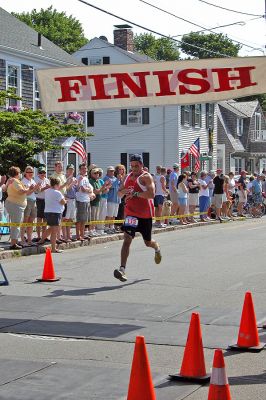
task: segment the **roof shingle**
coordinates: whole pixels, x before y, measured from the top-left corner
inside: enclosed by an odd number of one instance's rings
[[[42,35],[42,42],[41,49],[38,45],[38,33],[33,29],[0,7],[0,50],[12,50],[25,55],[45,59],[59,65],[66,65],[70,66],[81,65],[75,58],[53,43]]]

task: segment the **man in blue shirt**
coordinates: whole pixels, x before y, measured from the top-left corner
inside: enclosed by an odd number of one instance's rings
[[[262,201],[262,186],[263,174],[256,176],[256,179],[253,180],[252,185],[252,193],[254,197],[253,196],[255,204],[260,204]]]
[[[113,220],[117,217],[119,205],[121,201],[120,197],[118,196],[118,192],[120,184],[120,181],[114,176],[115,168],[111,166],[107,168],[107,173],[104,179],[105,183],[107,180],[110,184],[110,188],[108,192],[107,201],[107,215],[106,220]],[[107,229],[107,233],[115,233],[114,223],[110,223],[112,224],[109,224],[109,229]]]
[[[178,207],[178,201],[177,184],[179,173],[179,165],[176,163],[174,163],[173,166],[173,170],[170,175],[169,180],[169,188],[170,198],[172,202],[172,204],[171,215],[175,215],[177,213]],[[176,223],[178,222],[175,220],[170,222],[174,223],[172,222]]]

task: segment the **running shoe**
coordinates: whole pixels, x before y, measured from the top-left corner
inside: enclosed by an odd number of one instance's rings
[[[161,254],[160,247],[159,249],[155,251],[155,255],[154,259],[156,264],[160,264],[161,260],[162,260],[162,256]]]
[[[127,278],[125,274],[124,270],[119,269],[115,269],[114,272],[114,277],[122,282],[128,281],[127,280]]]

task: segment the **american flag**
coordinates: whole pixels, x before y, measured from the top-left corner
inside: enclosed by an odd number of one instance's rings
[[[200,168],[200,138],[198,138],[192,145],[190,148],[190,153],[192,154],[196,161],[194,169],[195,172],[199,172]]]
[[[86,148],[86,143],[85,139],[78,139],[74,140],[74,141],[69,149],[70,150],[76,152],[81,157],[83,162],[86,161],[87,157]]]

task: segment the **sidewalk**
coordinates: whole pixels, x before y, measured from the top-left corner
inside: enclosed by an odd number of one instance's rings
[[[41,246],[36,246],[24,248],[20,250],[9,250],[10,244],[9,239],[9,235],[2,235],[0,242],[0,260],[12,258],[17,257],[34,255],[44,253],[49,244]],[[94,237],[87,239],[83,242],[79,241],[68,243],[63,243],[59,245],[60,250],[65,250],[72,249],[85,246],[89,246],[108,242],[122,240],[123,238],[123,232],[120,233],[112,234],[104,236]],[[160,228],[154,227],[153,234],[164,233],[171,231],[178,230],[188,229],[196,227],[201,227],[207,225],[214,224],[218,224],[221,222],[213,220],[213,221],[203,223],[199,222],[187,225],[170,225],[164,228]],[[137,234],[138,237],[141,234]]]

